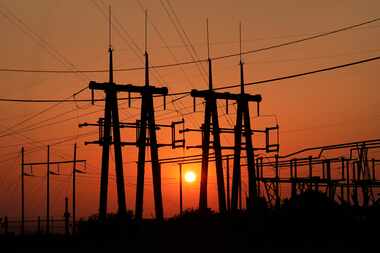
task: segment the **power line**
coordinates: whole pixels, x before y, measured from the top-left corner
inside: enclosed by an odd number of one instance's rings
[[[20,30],[25,34],[29,36],[32,40],[36,41],[37,44],[43,48],[53,57],[59,62],[63,65],[68,66],[73,72],[78,74],[76,66],[72,63],[62,54],[56,49],[52,46],[41,36],[32,30],[30,26],[29,26],[20,18],[4,5],[0,4],[0,13],[10,22],[16,26]],[[3,134],[18,126],[23,124],[28,121],[58,106],[62,102],[57,102],[57,103],[46,108],[30,116],[20,122],[9,127],[0,133]],[[74,97],[86,89],[81,89],[70,96]],[[86,79],[82,76],[80,76],[82,80]]]
[[[48,123],[45,124],[39,123],[19,129],[0,135],[0,138],[7,137],[5,136],[10,136],[16,134],[27,132],[51,126],[66,122],[77,119],[77,116],[73,116],[75,117],[71,117]],[[96,112],[90,112],[82,115],[85,116],[90,115],[95,113],[99,111],[94,111]]]
[[[310,71],[291,75],[272,78],[270,79],[261,80],[253,82],[245,83],[245,86],[247,86],[267,83],[289,79],[291,79],[309,75],[345,68],[352,66],[366,63],[378,60],[380,59],[380,55],[375,57],[369,58],[357,61],[325,68]],[[71,100],[65,99],[61,100],[53,99],[20,99],[4,98],[0,98],[0,102],[10,102],[33,103],[43,103],[66,102],[90,102],[93,100],[87,99]],[[178,97],[177,101],[186,97],[190,95],[190,92],[186,91],[181,92],[170,93],[166,96],[183,96],[179,98]],[[227,85],[222,87],[214,88],[214,90],[223,90],[235,88],[240,87],[240,83],[236,85]],[[118,98],[118,100],[139,99],[142,97],[133,97],[131,98],[125,97],[123,98]],[[93,101],[104,101],[104,99],[96,99]]]
[[[298,77],[310,75],[334,70],[342,68],[344,68],[377,60],[379,60],[380,59],[380,55],[376,57],[369,58],[362,60],[353,62],[345,64],[325,68],[297,74],[286,76],[269,79],[265,80],[246,83],[243,85],[247,86],[260,84],[278,81],[289,79],[297,78]],[[233,88],[240,87],[240,84],[236,85],[231,85],[213,89],[216,90],[221,90]]]
[[[9,132],[10,131],[15,131],[15,127],[17,131],[17,127],[18,127],[31,120],[56,107],[61,104],[64,100],[67,100],[67,98],[74,97],[79,94],[85,90],[83,87],[82,89],[81,89],[70,96],[65,98],[66,99],[61,100],[51,101],[55,104],[49,106],[46,108],[40,111],[13,125],[0,132],[0,134],[4,134]],[[75,102],[75,100],[70,100],[73,102]]]
[[[304,33],[290,34],[274,36],[266,37],[258,37],[251,39],[243,39],[242,42],[247,43],[253,43],[259,41],[270,41],[275,40],[295,38],[299,38],[309,36],[313,36],[321,32],[307,32],[309,33]],[[223,40],[225,41],[219,40],[221,41],[216,41],[210,42],[210,46],[222,46],[226,45],[239,44],[239,41],[233,40]],[[376,29],[380,28],[380,26],[378,25],[372,25],[374,26],[358,27],[356,29],[361,31],[367,29]],[[170,48],[183,48],[184,46],[185,45],[177,44],[172,44],[171,43]],[[203,42],[197,41],[199,42],[194,43],[194,46],[199,47],[204,47],[206,46]],[[163,48],[159,46],[155,48]]]
[[[73,73],[79,73],[75,65],[71,62],[61,53],[49,43],[41,36],[37,33],[33,31],[29,25],[24,22],[24,21],[8,8],[4,5],[0,4],[0,12],[8,21],[14,25],[21,31],[28,36],[33,40],[40,46],[46,50],[46,52],[54,58],[63,65],[65,65],[69,67]]]
[[[307,41],[335,34],[341,32],[349,30],[365,25],[376,22],[380,20],[380,18],[375,18],[375,19],[345,27],[331,31],[322,33],[300,39],[287,42],[276,45],[266,47],[258,49],[246,51],[241,53],[242,54],[248,54],[260,52],[269,50],[285,46],[287,46]],[[240,52],[235,54],[231,54],[218,57],[216,57],[212,60],[217,60],[236,56],[240,56]]]
[[[380,18],[376,18],[364,22],[348,26],[334,30],[317,34],[300,39],[274,45],[257,49],[248,50],[241,53],[243,55],[251,54],[269,50],[291,45],[319,38],[328,36],[352,29],[379,21]],[[1,68],[0,72],[13,72],[36,73],[53,73],[58,74],[81,73],[101,73],[108,72],[108,70],[77,70],[73,71],[69,70],[46,70],[24,69]],[[195,59],[190,61],[178,62],[170,64],[154,65],[150,66],[150,69],[166,68],[203,62],[207,62],[207,59],[201,59],[197,60]],[[122,68],[114,69],[115,72],[123,72],[130,71],[143,70],[145,67],[135,67],[131,68]],[[240,53],[235,53],[211,58],[211,60],[219,60],[233,57],[240,56]]]
[[[95,100],[87,99],[74,99],[76,100],[70,99],[12,99],[0,98],[0,102],[17,102],[38,103],[60,103],[71,102],[69,103],[78,102],[89,102],[93,101],[96,102],[105,101],[105,99],[93,99]],[[172,93],[165,96],[178,96],[183,95],[183,97],[181,98],[176,99],[173,102],[177,101],[186,97],[191,94],[189,93],[191,92],[180,92],[176,93]],[[141,99],[141,97],[137,96],[139,97],[126,97],[118,98],[118,100],[129,100],[129,99],[133,100],[137,99]],[[161,95],[157,95],[153,97],[162,97]],[[166,103],[172,103],[172,101],[171,101]]]
[[[245,61],[245,65],[248,65],[253,64],[257,66],[257,65],[268,64],[276,64],[280,63],[297,62],[314,61],[326,59],[340,58],[345,57],[357,55],[363,55],[361,56],[367,55],[371,53],[376,53],[380,52],[380,48],[371,48],[373,49],[348,51],[331,54],[319,55],[304,57],[294,57],[278,59],[273,60],[253,61]]]
[[[166,1],[166,2],[168,6],[167,8],[163,0],[160,0],[161,5],[165,11],[169,19],[173,25],[177,33],[185,47],[193,62],[196,63],[197,70],[199,71],[204,82],[207,84],[207,79],[206,81],[207,74],[203,67],[200,63],[198,55],[181,23],[179,19],[171,5],[169,1]]]
[[[359,61],[349,63],[341,65],[331,67],[312,71],[297,74],[288,76],[275,78],[259,81],[248,83],[245,85],[251,85],[260,84],[277,81],[294,78],[322,72],[334,70],[351,66],[368,62],[380,59],[380,56],[376,57],[375,57]],[[217,88],[214,90],[219,90],[233,88],[240,86],[241,85],[232,85],[228,86]],[[174,93],[169,95],[175,95],[182,94],[180,95],[187,94],[188,94],[188,92],[184,92],[180,93]],[[17,100],[17,102],[32,102],[30,101],[32,100],[27,101],[23,100],[24,101]],[[6,99],[0,99],[0,101],[4,101]],[[47,102],[47,99],[42,101]],[[31,101],[36,102],[35,99]],[[72,100],[68,100],[66,101],[71,101],[72,103]],[[87,101],[85,102],[89,101],[91,100],[85,100]]]
[[[344,125],[348,124],[346,123],[357,122],[358,120],[358,118],[354,118],[356,119],[344,120],[337,122],[328,124],[324,124],[315,126],[312,126],[301,128],[292,129],[284,130],[281,131],[281,134],[286,134],[290,133],[292,134],[294,133],[305,132],[317,129],[329,128],[334,127],[338,127]],[[380,115],[370,115],[370,117],[363,117],[359,120],[371,120],[375,121],[376,120],[380,120]]]

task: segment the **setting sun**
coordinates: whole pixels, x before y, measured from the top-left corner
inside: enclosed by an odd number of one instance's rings
[[[191,183],[195,181],[196,179],[196,174],[192,171],[188,171],[186,172],[184,178],[185,176],[185,181],[189,183]]]

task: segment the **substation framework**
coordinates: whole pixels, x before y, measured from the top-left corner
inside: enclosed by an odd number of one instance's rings
[[[164,108],[166,108],[167,87],[157,87],[150,85],[149,76],[149,58],[145,45],[145,85],[140,86],[131,84],[116,84],[113,80],[112,47],[109,48],[109,81],[105,83],[90,82],[89,86],[94,100],[94,90],[102,90],[105,94],[105,101],[104,118],[100,118],[97,123],[93,124],[84,123],[79,126],[99,126],[99,139],[85,144],[99,144],[102,148],[102,156],[99,210],[99,220],[105,220],[107,212],[107,204],[109,157],[110,146],[114,145],[118,208],[118,214],[123,218],[127,213],[123,169],[122,146],[136,146],[138,150],[135,217],[141,220],[143,216],[144,179],[146,159],[145,155],[146,149],[150,147],[152,168],[154,201],[156,218],[160,220],[164,219],[164,209],[162,200],[161,177],[161,164],[168,163],[177,163],[181,165],[188,163],[201,163],[201,175],[199,197],[199,210],[204,211],[208,209],[207,192],[209,161],[215,161],[219,212],[236,211],[238,207],[242,208],[242,168],[247,167],[248,181],[246,205],[248,209],[255,208],[260,198],[265,198],[268,204],[278,206],[281,198],[280,184],[290,184],[292,197],[306,189],[325,190],[332,200],[336,195],[336,189],[341,188],[341,201],[345,200],[349,203],[359,204],[358,189],[362,189],[363,206],[367,206],[375,201],[373,190],[380,183],[376,180],[375,169],[376,159],[372,160],[372,171],[369,170],[368,149],[380,147],[378,140],[363,141],[353,143],[322,147],[322,151],[335,149],[352,148],[350,157],[329,158],[313,157],[300,158],[296,157],[289,159],[293,155],[279,156],[279,124],[263,129],[254,129],[251,125],[249,106],[251,102],[257,103],[257,112],[259,116],[259,105],[263,98],[259,94],[251,95],[244,92],[244,69],[240,52],[240,93],[217,92],[213,88],[212,62],[210,58],[208,42],[208,90],[191,90],[190,94],[193,98],[195,112],[195,98],[203,98],[205,103],[204,124],[198,129],[184,128],[184,119],[167,125],[155,123],[153,97],[164,97]],[[186,146],[186,148],[201,148],[201,155],[189,157],[159,159],[158,152],[159,147],[185,147],[185,132],[202,132],[202,145]],[[118,92],[128,92],[130,106],[131,94],[141,94],[141,112],[140,119],[135,122],[124,123],[119,121],[118,100],[117,96]],[[219,120],[217,104],[218,100],[226,100],[226,109],[228,114],[228,101],[232,100],[237,104],[236,117],[236,125],[232,128],[224,128],[219,126]],[[172,142],[164,144],[157,143],[157,130],[168,127],[172,129]],[[136,128],[136,141],[132,142],[121,141],[120,128]],[[226,190],[223,163],[225,159],[233,159],[232,188],[229,181],[229,162],[227,162],[227,192]],[[220,136],[225,133],[234,135],[234,146],[222,146]],[[257,147],[252,138],[254,134],[265,134],[265,147]],[[332,166],[337,163],[341,164],[341,177],[335,179]],[[258,157],[254,151],[276,152],[275,156]],[[176,139],[176,125],[182,125],[182,139]],[[309,169],[309,175],[300,177],[298,172],[306,165]],[[267,177],[264,171],[275,168],[275,177]],[[273,131],[277,132],[277,143],[270,143],[270,137]],[[280,169],[289,168],[289,176],[280,176]],[[318,165],[322,166],[322,175],[318,175],[313,171]],[[222,150],[233,150],[233,154],[223,155]],[[247,164],[242,164],[242,158],[246,158]],[[210,156],[210,148],[215,152]],[[353,156],[355,149],[357,154]],[[245,150],[245,156],[241,155]]]

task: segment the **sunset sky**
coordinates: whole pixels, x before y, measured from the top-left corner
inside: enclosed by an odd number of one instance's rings
[[[9,72],[4,69],[35,70],[105,70],[108,66],[108,5],[112,5],[112,42],[115,68],[131,69],[143,66],[144,34],[144,9],[149,9],[148,48],[151,65],[162,65],[207,58],[206,18],[209,23],[211,58],[239,52],[239,22],[242,22],[243,51],[262,48],[364,22],[379,17],[380,2],[375,0],[310,1],[202,0],[185,1],[181,0],[59,0],[0,0],[0,27],[2,34],[0,53],[0,98],[25,99],[73,99],[72,95],[88,85],[89,81],[106,82],[108,77],[107,73],[49,73]],[[281,155],[307,147],[378,138],[380,133],[379,61],[294,79],[247,87],[246,91],[252,94],[261,94],[263,98],[258,118],[255,105],[251,106],[252,122],[255,128],[260,129],[279,123]],[[78,216],[83,218],[98,211],[98,199],[101,147],[97,145],[84,145],[85,141],[97,140],[98,132],[96,127],[78,128],[78,124],[85,122],[94,123],[103,115],[104,104],[100,101],[93,105],[87,102],[65,103],[34,103],[0,102],[0,216],[18,217],[20,213],[20,150],[23,145],[26,151],[25,162],[46,161],[47,144],[51,144],[51,160],[72,159],[73,143],[78,143],[78,159],[87,159],[86,174],[78,177]],[[357,28],[301,43],[243,56],[246,83],[294,74],[380,56],[380,21]],[[152,85],[168,87],[170,93],[207,88],[207,77],[201,69],[207,70],[203,63],[155,69],[150,72]],[[164,112],[161,99],[155,99],[157,123],[169,124],[184,117],[186,127],[197,128],[202,124],[204,107],[198,104],[196,113],[192,113],[192,97],[187,97],[169,105]],[[45,167],[35,167],[32,172],[37,176],[26,178],[26,217],[45,216]],[[163,193],[165,216],[178,214],[178,165],[162,165]],[[52,177],[52,215],[62,217],[64,196],[71,196],[71,166],[63,166],[58,170],[65,175]],[[213,61],[214,87],[220,87],[239,83],[239,57]],[[123,154],[128,209],[134,209],[137,149],[133,147],[125,147]],[[198,175],[194,183],[184,183],[184,208],[197,208],[199,179]],[[144,73],[140,70],[114,72],[115,83],[144,84]],[[144,215],[151,218],[154,214],[150,165],[146,166],[146,177]],[[123,122],[134,122],[139,116],[141,103],[137,100],[130,109],[125,101],[120,101],[120,117]],[[224,109],[225,101],[220,101],[220,126],[231,127],[235,124],[235,106],[230,105],[230,112],[227,116]],[[111,152],[109,212],[116,212],[116,202],[113,157]],[[160,158],[200,154],[200,150],[173,150],[164,147],[160,152]],[[215,173],[212,164],[210,170],[209,203],[212,208],[217,206]],[[178,34],[182,30],[186,33],[196,54],[191,55]],[[198,133],[186,135],[187,145],[200,145],[200,137]],[[134,141],[135,130],[122,130],[122,140]],[[158,133],[160,143],[170,142],[170,131],[163,130]],[[200,165],[186,165],[183,171],[192,170],[199,175]],[[232,145],[233,135],[224,135],[221,144]],[[89,89],[77,95],[74,99],[90,99]],[[262,137],[255,136],[256,146],[262,146]],[[183,27],[172,25],[177,18]],[[103,94],[99,91],[96,98],[102,98]],[[118,94],[122,98],[128,94]]]

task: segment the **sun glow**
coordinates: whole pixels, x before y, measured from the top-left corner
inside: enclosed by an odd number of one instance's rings
[[[196,174],[192,171],[187,171],[184,176],[185,180],[187,183],[191,183],[195,181],[196,179]]]

